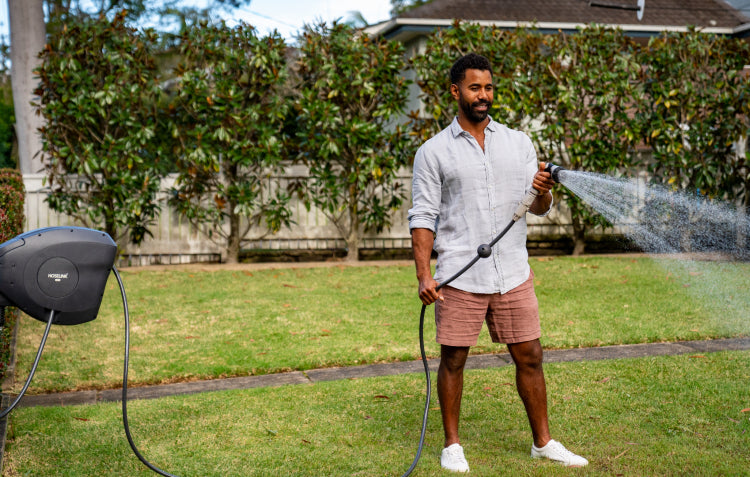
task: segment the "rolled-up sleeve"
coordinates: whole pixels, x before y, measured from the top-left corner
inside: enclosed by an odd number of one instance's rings
[[[430,156],[422,145],[416,153],[413,170],[412,189],[412,208],[408,210],[409,229],[422,228],[436,231],[441,199],[441,181],[435,158]]]

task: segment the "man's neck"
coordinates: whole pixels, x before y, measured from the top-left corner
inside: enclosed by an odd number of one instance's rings
[[[466,116],[459,114],[458,119],[459,124],[463,130],[470,133],[483,147],[484,139],[484,130],[490,122],[490,118],[488,117],[484,120],[478,123],[469,120]]]

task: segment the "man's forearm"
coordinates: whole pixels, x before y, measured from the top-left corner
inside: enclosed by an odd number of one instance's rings
[[[411,231],[412,239],[412,248],[415,261],[417,277],[420,280],[427,276],[431,276],[430,260],[434,243],[434,234],[432,230],[420,228],[416,228]]]

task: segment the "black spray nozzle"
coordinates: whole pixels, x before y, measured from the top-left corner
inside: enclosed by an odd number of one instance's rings
[[[546,165],[544,170],[551,173],[551,177],[556,183],[560,183],[559,174],[560,172],[566,170],[560,166],[556,165],[552,163],[548,162]]]

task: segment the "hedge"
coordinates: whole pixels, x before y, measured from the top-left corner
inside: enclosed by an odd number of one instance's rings
[[[17,170],[11,169],[0,169],[0,243],[4,242],[20,234],[23,230],[24,222],[24,207],[25,189],[21,174]]]

